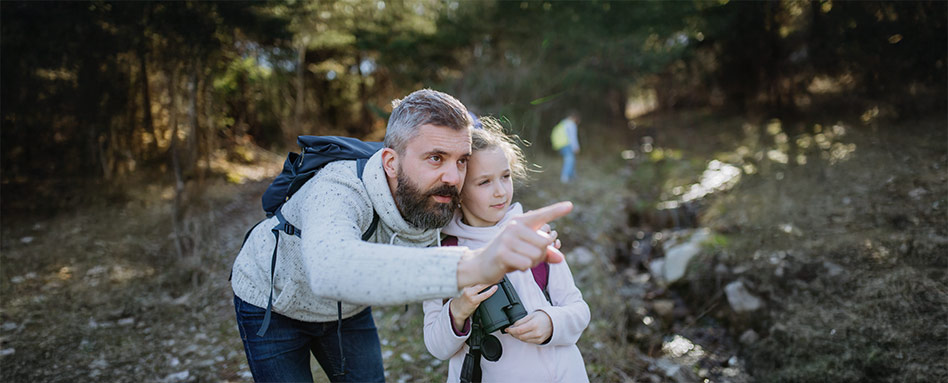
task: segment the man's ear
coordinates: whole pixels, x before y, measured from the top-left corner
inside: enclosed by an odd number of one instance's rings
[[[394,179],[397,178],[398,161],[399,161],[398,153],[394,150],[390,148],[382,148],[382,155],[381,159],[383,168],[388,178]]]

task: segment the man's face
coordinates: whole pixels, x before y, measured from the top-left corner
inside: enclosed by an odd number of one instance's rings
[[[471,154],[471,139],[469,129],[455,130],[448,127],[429,125],[422,125],[417,136],[407,143],[404,153],[398,156],[397,167],[397,182],[394,195],[396,203],[403,217],[410,223],[419,228],[426,229],[440,228],[447,224],[453,216],[460,199],[459,195],[467,169],[467,161]]]

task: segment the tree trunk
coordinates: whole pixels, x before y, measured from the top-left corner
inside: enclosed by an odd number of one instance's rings
[[[188,86],[189,95],[188,114],[190,128],[190,132],[188,138],[188,154],[184,157],[186,162],[184,166],[184,174],[192,174],[195,170],[198,159],[199,132],[199,128],[197,108],[198,86],[198,72],[199,62],[196,62],[191,65]]]
[[[143,117],[143,127],[148,134],[152,136],[151,151],[152,154],[156,154],[159,152],[158,143],[158,137],[155,131],[151,111],[151,104],[147,68],[145,47],[139,47],[138,52],[139,68],[140,74],[141,90]],[[147,154],[143,157],[147,158]]]
[[[305,103],[304,97],[305,93],[304,85],[304,67],[305,63],[306,47],[304,43],[299,43],[296,70],[296,97],[295,108],[294,127],[295,131],[292,136],[302,135],[303,131],[302,122]]]
[[[213,99],[211,89],[208,85],[208,81],[204,81],[204,98],[203,100],[204,104],[206,128],[204,132],[205,134],[203,154],[205,162],[205,169],[210,172],[211,166],[211,158],[213,150],[216,146],[217,132],[215,124],[216,122],[213,110]]]
[[[178,68],[171,69],[171,76],[168,87],[169,97],[170,95],[169,119],[171,126],[171,139],[169,149],[174,180],[174,197],[172,209],[172,216],[174,236],[174,241],[176,253],[179,259],[184,258],[183,233],[183,217],[184,213],[183,209],[184,185],[180,163],[178,146],[177,105],[176,89],[178,73]]]

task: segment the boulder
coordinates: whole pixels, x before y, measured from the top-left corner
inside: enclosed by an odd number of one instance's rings
[[[701,229],[694,232],[688,240],[682,243],[673,245],[665,249],[665,260],[663,274],[665,280],[669,283],[673,283],[681,279],[685,274],[688,264],[693,257],[701,253],[701,244],[706,241],[710,235],[709,229]]]
[[[763,303],[761,299],[751,294],[741,281],[735,281],[730,283],[725,287],[725,291],[728,302],[734,311],[739,313],[744,312],[754,311],[762,307]]]

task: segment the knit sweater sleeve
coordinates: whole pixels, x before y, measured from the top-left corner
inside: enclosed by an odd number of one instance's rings
[[[548,288],[552,302],[552,307],[545,307],[541,309],[550,316],[553,326],[553,333],[551,339],[546,345],[552,346],[571,345],[576,343],[590,321],[590,311],[588,305],[583,299],[580,291],[576,286],[566,261],[550,265]]]
[[[293,199],[302,194],[303,198],[294,202],[298,225],[303,233],[301,237],[302,263],[308,285],[317,296],[356,304],[373,305],[392,305],[457,295],[457,264],[466,249],[461,247],[449,248],[422,248],[372,243],[361,241],[362,229],[368,227],[373,215],[371,202],[360,180],[353,175],[345,172],[323,170],[303,186]]]

